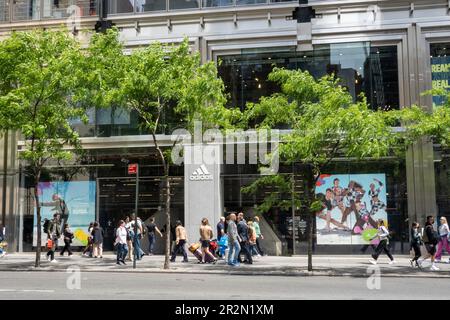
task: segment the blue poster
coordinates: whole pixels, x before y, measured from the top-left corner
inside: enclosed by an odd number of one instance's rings
[[[374,174],[342,174],[322,174],[316,184],[316,197],[322,201],[322,209],[316,213],[317,239],[317,244],[337,244],[341,245],[362,244],[377,244],[377,240],[372,238],[376,235],[377,225],[377,219],[383,219],[387,225],[387,220],[386,203],[387,199],[386,188],[386,176],[382,173]]]
[[[432,89],[443,89],[450,90],[450,84],[449,86],[450,76],[450,57],[444,56],[439,57],[432,57],[431,60],[432,82]],[[433,107],[443,105],[445,102],[446,96],[433,96]]]
[[[87,243],[87,230],[90,222],[95,221],[96,199],[96,181],[76,181],[74,182],[43,182],[39,183],[39,189],[41,208],[41,223],[43,224],[44,219],[53,219],[54,214],[59,213],[61,220],[61,229],[65,223],[68,223],[70,228],[74,233],[75,238],[73,239],[72,246],[85,246]],[[34,218],[33,244],[36,245],[37,241],[37,226],[36,211],[35,209]],[[43,232],[42,241],[43,247],[48,239]],[[58,246],[64,246],[62,235],[58,242]]]

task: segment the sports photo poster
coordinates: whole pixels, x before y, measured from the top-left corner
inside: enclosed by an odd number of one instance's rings
[[[40,196],[41,210],[41,226],[43,226],[45,219],[53,220],[53,214],[58,213],[61,217],[61,230],[66,222],[68,223],[71,230],[74,234],[71,246],[85,246],[87,243],[88,235],[87,230],[90,222],[95,221],[96,199],[96,181],[75,181],[73,182],[43,182],[39,183],[38,190]],[[33,241],[33,245],[36,246],[37,240],[37,213],[35,207],[34,212]],[[41,245],[45,246],[47,239],[46,235],[43,231]],[[58,239],[58,246],[64,246],[63,235]]]
[[[383,173],[373,173],[369,174],[322,174],[319,178],[316,184],[316,197],[322,200],[322,209],[316,213],[317,244],[328,245],[354,245],[377,244],[378,240],[374,238],[377,232],[377,219],[383,219],[387,225],[387,218],[386,205],[387,201],[386,184],[386,175]]]

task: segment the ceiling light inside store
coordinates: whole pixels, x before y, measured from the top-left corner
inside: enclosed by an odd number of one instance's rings
[[[258,88],[261,89],[261,84],[258,84]]]

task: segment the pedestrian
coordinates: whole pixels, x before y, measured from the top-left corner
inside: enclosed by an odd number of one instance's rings
[[[228,217],[227,231],[228,241],[228,249],[229,247],[228,255],[228,265],[233,266],[239,266],[238,257],[241,250],[240,241],[237,228],[236,222],[237,218],[235,213],[231,213]]]
[[[449,226],[445,217],[441,217],[440,220],[440,225],[438,230],[439,232],[439,240],[438,247],[436,255],[436,262],[440,262],[441,261],[442,253],[444,247],[448,254],[450,254],[449,236],[450,236]],[[448,262],[450,263],[450,258]]]
[[[254,217],[253,226],[256,232],[256,245],[258,252],[261,256],[265,256],[266,255],[262,248],[261,244],[261,240],[264,240],[264,238],[261,232],[260,226],[259,221],[260,223],[260,218],[257,216]]]
[[[47,246],[48,250],[47,255],[47,260],[51,262],[57,262],[57,261],[54,257],[56,249],[58,245],[58,240],[61,235],[60,218],[59,214],[55,213],[53,216],[53,219],[48,222],[47,226],[47,230],[45,231],[47,235],[47,241],[48,245]]]
[[[120,220],[118,228],[116,230],[116,236],[115,243],[114,243],[117,247],[117,259],[116,264],[118,265],[122,264],[126,265],[125,261],[128,251],[127,243],[127,239],[128,231],[125,226],[126,225],[124,220]]]
[[[412,260],[410,260],[411,265],[412,267],[416,266],[420,268],[420,266],[418,262],[418,260],[421,256],[421,252],[420,248],[422,244],[423,244],[421,235],[419,231],[420,226],[418,222],[414,222],[413,224],[412,222],[411,233],[411,247],[414,252],[414,256]]]
[[[63,233],[64,239],[64,243],[65,245],[60,254],[60,256],[63,256],[65,251],[69,252],[68,253],[68,256],[71,257],[73,253],[72,252],[70,246],[74,237],[74,233],[71,230],[69,226],[70,225],[66,223],[65,225],[64,223],[64,229]]]
[[[246,258],[244,261],[242,261],[240,255],[238,256],[239,262],[243,262],[247,264],[253,264],[253,261],[251,253],[250,248],[248,233],[248,227],[246,222],[244,218],[244,215],[241,211],[238,215],[238,222],[237,226],[238,232],[240,239],[240,243],[241,249],[243,252]]]
[[[257,239],[253,221],[248,221],[248,226],[249,244],[250,251],[252,255],[252,256],[261,257],[261,256],[257,250],[256,245],[256,241]]]
[[[139,260],[143,259],[142,258],[145,254],[141,248],[141,240],[143,233],[143,224],[141,219],[133,214],[132,213],[130,224],[130,230],[132,230],[133,234],[134,259]],[[137,226],[135,229],[136,220],[137,222]]]
[[[93,253],[92,230],[93,232],[94,222],[91,222],[88,228],[88,231],[87,244],[82,254],[82,255],[86,255],[88,251],[89,251],[88,257],[92,258]]]
[[[130,217],[127,216],[125,219],[125,227],[127,230],[127,244],[128,250],[127,257],[127,261],[133,261],[134,253],[133,241],[132,240],[134,236],[134,231],[131,227],[131,224]]]
[[[103,247],[104,233],[103,229],[99,224],[98,222],[95,222],[93,228],[92,234],[93,240],[93,254],[94,258],[102,258]]]
[[[6,254],[5,250],[6,244],[5,238],[6,240],[5,233],[5,227],[4,229],[3,224],[0,224],[0,258],[3,258]]]
[[[383,220],[379,218],[378,223],[378,232],[376,237],[378,237],[379,241],[380,241],[375,251],[372,255],[373,260],[369,260],[373,264],[377,264],[377,260],[382,251],[386,253],[390,260],[389,264],[394,264],[395,262],[394,258],[391,253],[390,251],[389,242],[389,232],[385,225]]]
[[[221,238],[225,233],[225,217],[221,216],[219,221],[216,227],[217,231],[217,239],[219,242]]]
[[[172,253],[172,255],[170,261],[175,263],[176,258],[176,256],[180,250],[183,255],[183,262],[188,262],[188,258],[185,246],[187,242],[187,233],[180,220],[179,219],[176,223],[175,233],[176,235],[176,244]]]
[[[435,221],[433,216],[427,216],[427,219],[423,236],[423,240],[427,251],[427,255],[422,259],[418,260],[418,264],[422,266],[423,261],[431,257],[431,264],[430,271],[438,271],[439,269],[435,264],[436,253],[437,249],[437,245],[439,241],[439,236],[435,230],[433,225]]]
[[[154,233],[158,233],[162,239],[163,235],[155,223],[155,219],[152,217],[149,222],[146,226],[148,232],[149,250],[149,255],[153,255],[153,251],[156,240],[156,234]]]
[[[200,230],[200,236],[202,251],[202,262],[200,263],[206,263],[207,261],[207,257],[209,258],[208,260],[213,262],[215,264],[218,260],[213,256],[209,250],[210,242],[213,236],[213,231],[211,227],[207,218],[203,218],[201,222]]]

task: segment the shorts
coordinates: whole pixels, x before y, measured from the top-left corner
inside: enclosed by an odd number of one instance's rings
[[[209,248],[210,241],[208,240],[202,240],[201,243],[201,247],[204,248]]]
[[[425,246],[427,251],[430,255],[434,255],[436,252],[436,246],[431,244],[425,244]]]

